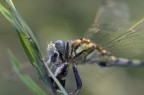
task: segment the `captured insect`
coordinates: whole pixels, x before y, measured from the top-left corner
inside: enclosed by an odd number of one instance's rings
[[[77,68],[77,65],[82,64],[95,64],[100,66],[101,67],[117,67],[115,66],[122,67],[126,67],[130,66],[135,67],[142,66],[144,65],[144,61],[133,59],[134,58],[140,58],[143,54],[142,52],[144,47],[143,43],[144,35],[144,18],[139,21],[131,27],[126,30],[125,29],[127,26],[129,18],[129,10],[126,4],[122,2],[110,0],[106,0],[108,1],[102,6],[98,9],[94,23],[92,25],[84,35],[84,37],[78,39],[66,41],[59,40],[53,41],[50,42],[47,47],[48,59],[45,63],[46,67],[47,66],[53,71],[54,75],[63,87],[65,87],[67,79],[66,78],[68,74],[70,66],[71,67],[72,67],[73,72],[76,83],[76,89],[75,89],[68,94],[70,95],[74,95],[78,94],[78,93],[82,87],[82,81]],[[51,83],[55,90],[61,91],[57,84],[56,83],[47,71],[47,68],[41,69],[39,69],[44,71],[44,77],[41,77],[45,83],[46,77],[47,79],[49,78]],[[40,63],[43,61],[40,56],[39,52],[35,52],[38,50],[33,50],[36,55],[36,58],[39,58],[38,61]],[[28,41],[33,41],[32,36],[28,37]],[[132,56],[127,57],[125,56],[130,55]],[[39,64],[36,66],[40,65],[42,64]],[[34,45],[36,44],[31,44]]]
[[[73,72],[77,86],[75,90],[70,93],[70,95],[74,95],[78,93],[80,90],[82,86],[82,81],[78,72],[76,65],[90,63],[97,64],[102,67],[119,66],[142,66],[144,65],[144,61],[133,59],[135,60],[130,60],[126,58],[117,57],[112,53],[111,52],[111,48],[124,48],[123,44],[129,47],[125,48],[126,49],[130,48],[130,47],[134,49],[134,47],[144,48],[143,43],[142,45],[143,41],[140,39],[144,38],[144,19],[142,19],[135,24],[130,28],[128,30],[124,30],[123,27],[125,27],[128,22],[129,17],[127,8],[123,3],[114,1],[110,1],[108,0],[107,4],[101,7],[100,8],[96,16],[95,21],[85,34],[83,38],[64,42],[64,41],[60,40],[52,41],[48,44],[47,50],[48,54],[48,60],[46,63],[51,69],[55,68],[54,74],[55,76],[59,81],[64,88],[65,86],[66,78],[69,70],[69,66],[71,65],[73,70]],[[55,89],[59,90],[58,86],[56,84],[51,77],[51,80]],[[106,43],[101,42],[104,38],[106,42]],[[133,44],[128,42],[133,42],[131,41],[135,42]],[[136,50],[134,50],[130,52],[132,53]]]

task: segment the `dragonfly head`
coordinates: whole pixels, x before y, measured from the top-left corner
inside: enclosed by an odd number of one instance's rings
[[[65,50],[65,44],[62,40],[58,40],[53,42],[55,45],[56,49],[60,54],[64,54]]]

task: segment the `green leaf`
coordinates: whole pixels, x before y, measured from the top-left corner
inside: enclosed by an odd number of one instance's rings
[[[14,25],[13,17],[12,16],[8,10],[2,5],[0,3],[0,10],[1,12],[4,16],[10,23]]]
[[[9,53],[10,62],[11,62],[14,69],[19,76],[21,80],[25,83],[30,90],[32,90],[32,92],[36,95],[46,95],[46,94],[34,81],[28,76],[21,73],[21,68],[19,64],[20,64],[9,50],[8,54]]]
[[[21,43],[24,50],[27,56],[27,57],[32,65],[32,66],[37,67],[38,67],[38,64],[33,64],[36,62],[37,62],[35,54],[33,51],[33,47],[32,49],[30,42],[29,44],[28,40],[25,39],[25,38],[21,33],[17,32]]]
[[[16,21],[17,21],[18,25],[22,26],[19,28],[22,28],[20,29],[24,31],[19,31],[19,32],[23,32],[25,35],[26,36],[30,38],[31,38],[32,41],[35,46],[36,49],[37,47],[37,50],[40,50],[40,47],[33,33],[29,27],[20,15],[17,11],[12,2],[12,0],[4,0],[6,3],[9,9],[11,14],[14,16]]]
[[[3,6],[0,4],[0,10],[1,12],[4,16],[12,25],[16,30],[17,33],[19,37],[19,39],[25,52],[27,56],[27,57],[32,65],[34,67],[35,67],[39,76],[44,83],[49,86],[51,90],[54,95],[57,95],[55,90],[50,80],[49,75],[52,76],[53,80],[57,83],[58,86],[61,90],[64,95],[68,95],[64,88],[62,86],[59,82],[55,77],[52,72],[49,68],[50,67],[47,67],[44,61],[44,58],[41,52],[40,47],[33,33],[26,23],[19,14],[14,6],[12,2],[12,0],[4,0],[9,10],[8,10]],[[19,70],[19,66],[14,66],[15,70]],[[26,75],[26,77],[25,78],[29,80]]]

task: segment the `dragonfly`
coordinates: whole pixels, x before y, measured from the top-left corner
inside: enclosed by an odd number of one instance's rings
[[[54,74],[59,81],[63,87],[65,87],[66,79],[69,69],[69,68],[71,64],[76,83],[77,86],[75,90],[70,93],[70,95],[76,95],[80,90],[82,86],[82,81],[77,68],[76,66],[79,64],[84,64],[89,63],[96,64],[102,67],[109,67],[113,66],[126,67],[130,66],[131,67],[135,67],[142,66],[144,65],[144,61],[139,60],[135,59],[131,59],[120,57],[118,57],[112,53],[112,49],[118,49],[118,53],[122,52],[126,52],[130,51],[127,49],[131,49],[130,55],[132,53],[137,55],[138,50],[132,50],[136,48],[136,47],[141,49],[144,48],[143,44],[142,46],[144,35],[144,18],[140,20],[129,28],[128,30],[122,28],[125,27],[128,22],[129,16],[127,12],[128,12],[128,8],[123,3],[114,1],[110,1],[108,0],[108,1],[105,5],[100,7],[98,11],[96,16],[95,21],[85,34],[83,38],[64,42],[64,41],[60,40],[52,41],[48,44],[47,50],[48,54],[48,60],[46,63],[49,67],[54,68],[55,68]],[[52,78],[51,79],[51,80],[54,86],[57,91],[59,89],[55,82],[54,82]],[[105,40],[105,42],[102,41]]]
[[[88,30],[84,33],[84,37],[78,39],[66,41],[59,40],[53,41],[50,42],[47,47],[48,59],[46,63],[53,71],[55,76],[61,84],[64,88],[65,87],[67,79],[66,78],[68,74],[70,66],[72,67],[72,68],[76,83],[76,89],[75,89],[68,94],[73,95],[79,94],[78,93],[82,87],[82,80],[78,71],[77,66],[77,65],[82,64],[88,64],[86,63],[99,65],[101,67],[124,67],[130,66],[131,67],[135,67],[142,66],[144,65],[144,61],[134,59],[122,57],[127,54],[132,54],[136,56],[141,55],[141,51],[142,51],[144,47],[143,45],[144,31],[144,18],[140,20],[130,27],[131,28],[125,29],[126,25],[127,26],[129,18],[128,7],[122,2],[110,0],[107,0],[106,4],[105,4],[99,8],[94,22]],[[53,85],[56,90],[60,90],[59,88],[53,79],[49,76]]]

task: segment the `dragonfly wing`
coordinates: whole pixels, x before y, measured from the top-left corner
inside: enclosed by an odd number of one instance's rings
[[[143,54],[144,50],[144,43],[143,45],[144,39],[144,18],[142,19],[135,24],[130,28],[128,30],[120,31],[118,32],[120,33],[113,33],[113,36],[115,37],[113,37],[105,43],[103,44],[103,48],[104,47],[114,54],[121,57],[132,58],[138,58],[143,59],[144,53]]]
[[[126,26],[129,20],[129,11],[128,7],[125,3],[117,1],[110,1],[112,2],[107,2],[107,4],[101,7],[100,8],[98,14],[98,18],[97,16],[96,20],[99,24],[99,25],[101,32],[115,32]]]
[[[89,31],[85,32],[84,37],[90,39],[95,42],[101,45],[102,45],[103,42],[107,42],[112,35],[113,38],[112,34],[117,32],[121,30],[126,27],[129,21],[129,19],[130,15],[128,5],[123,2],[116,0],[118,1],[111,0],[107,0],[105,1],[109,1],[104,4],[105,5],[100,6],[96,14],[95,20],[94,22],[88,30]],[[113,73],[117,71],[117,69],[111,68],[102,68],[98,66],[93,66],[92,65],[94,72],[97,72],[95,76],[93,77],[95,77],[101,80],[101,79],[105,79],[106,77],[115,74]],[[90,70],[92,70],[91,68]]]
[[[128,6],[124,3],[123,2],[110,0],[111,1],[100,7],[98,12],[94,23],[92,28],[90,28],[88,32],[84,33],[88,35],[88,38],[92,39],[95,43],[99,45],[118,57],[133,58],[138,58],[142,59],[142,56],[144,56],[143,51],[144,46],[143,42],[144,36],[144,23],[144,19],[143,19],[139,21],[128,30],[126,28],[128,27],[127,24],[129,20],[129,11]],[[91,30],[97,30],[95,29],[99,30],[96,32]],[[95,26],[97,27],[94,27]],[[94,35],[95,34],[97,35]]]
[[[98,34],[98,33],[107,35],[110,34],[112,33],[110,32],[114,32],[119,30],[125,27],[127,24],[129,20],[129,10],[128,6],[124,3],[119,1],[110,0],[106,0],[108,1],[102,6],[100,6],[96,14],[96,17],[94,23],[92,25],[84,35],[85,38],[89,38],[89,39],[95,34],[99,35]]]

